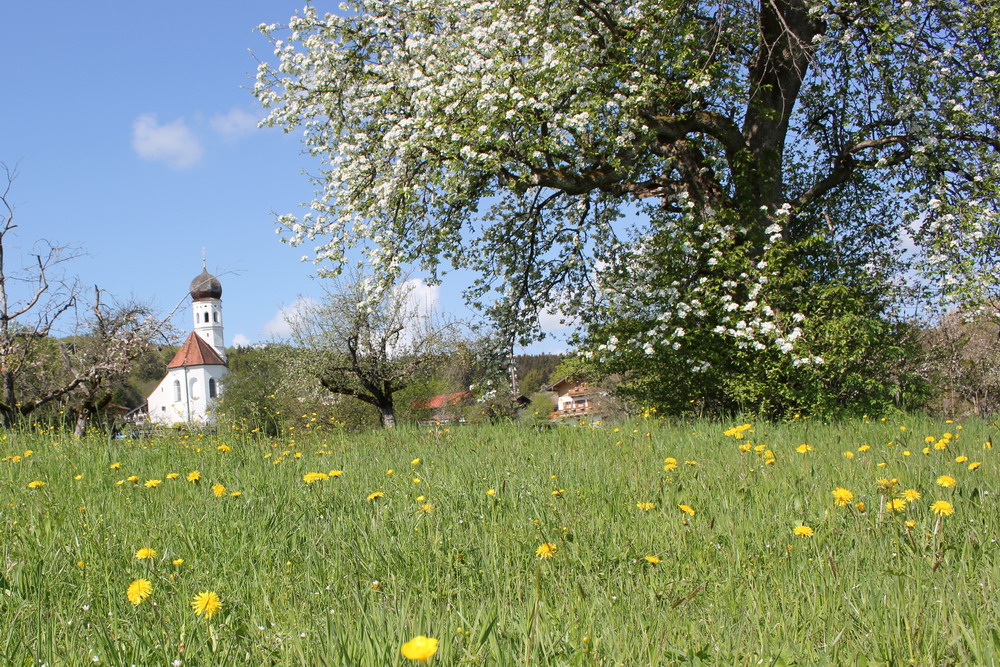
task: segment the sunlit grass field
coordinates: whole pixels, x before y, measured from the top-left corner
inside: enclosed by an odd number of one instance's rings
[[[10,432],[0,436],[0,550],[0,663],[15,665],[412,665],[400,648],[415,635],[439,640],[429,664],[659,665],[664,664],[992,664],[1000,660],[997,467],[992,425],[979,421],[950,423],[918,417],[827,424],[714,422],[669,423],[650,418],[623,424],[536,430],[515,426],[409,429],[360,435],[323,431],[271,441],[237,431],[221,435],[166,435],[143,441]]]

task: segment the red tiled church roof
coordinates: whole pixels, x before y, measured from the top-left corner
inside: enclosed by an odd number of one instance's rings
[[[212,346],[192,331],[167,366],[168,369],[191,366],[204,365],[226,365],[226,363],[219,355]]]

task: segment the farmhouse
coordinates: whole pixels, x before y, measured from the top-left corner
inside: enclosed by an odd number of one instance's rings
[[[556,419],[582,417],[593,417],[598,415],[597,400],[601,393],[595,388],[590,386],[588,382],[571,377],[564,377],[545,389],[556,394],[556,410],[549,415],[549,419]]]
[[[224,346],[222,308],[222,287],[220,281],[204,269],[190,284],[194,328],[167,366],[167,375],[147,398],[147,415],[152,423],[171,425],[177,423],[207,423],[210,419],[212,406],[222,393],[222,381],[228,371]]]

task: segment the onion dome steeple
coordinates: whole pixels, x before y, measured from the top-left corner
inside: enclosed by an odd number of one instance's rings
[[[208,273],[205,264],[205,260],[203,260],[203,271],[197,277],[193,279],[190,285],[190,294],[193,300],[212,299],[221,299],[222,293],[222,288],[221,283],[218,278]]]

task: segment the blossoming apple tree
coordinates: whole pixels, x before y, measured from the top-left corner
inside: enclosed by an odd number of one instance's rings
[[[561,0],[355,0],[326,15],[309,5],[284,26],[261,25],[274,44],[275,61],[261,64],[255,94],[270,111],[266,124],[304,132],[305,149],[319,160],[314,198],[306,213],[278,219],[291,244],[313,243],[315,261],[339,265],[353,246],[365,249],[372,264],[389,278],[414,262],[434,274],[450,266],[474,269],[481,277],[469,294],[474,303],[487,304],[491,289],[502,297],[487,310],[525,339],[538,333],[536,314],[547,305],[583,319],[593,358],[622,371],[665,358],[671,371],[711,373],[736,357],[744,366],[764,357],[788,372],[809,372],[827,363],[828,337],[845,334],[808,326],[836,311],[862,322],[885,322],[900,295],[902,278],[919,270],[935,296],[982,304],[997,292],[994,262],[998,245],[1000,158],[1000,8],[994,3],[963,1],[724,0],[720,2]]]

